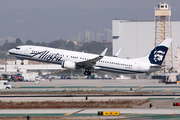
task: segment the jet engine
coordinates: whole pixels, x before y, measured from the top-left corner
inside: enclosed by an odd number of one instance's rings
[[[72,69],[75,70],[76,68],[76,63],[75,62],[67,61],[62,61],[61,67],[64,68]]]

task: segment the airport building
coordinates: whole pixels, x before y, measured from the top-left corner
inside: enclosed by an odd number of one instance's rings
[[[154,47],[154,21],[136,21],[118,20],[114,20],[112,21],[113,39],[113,55],[120,47],[121,49],[121,51],[118,57],[125,58],[133,58],[142,57],[149,53]],[[172,30],[172,35],[173,43],[172,41],[173,56],[177,56],[177,46],[180,46],[180,32],[179,34],[180,26],[180,21],[173,21],[171,22]],[[173,59],[174,64],[177,68],[177,64],[176,59]]]
[[[61,77],[63,76],[67,78],[66,79],[68,79],[68,77],[77,78],[83,78],[84,76],[84,70],[79,69],[77,70],[67,70],[61,67],[61,65],[49,63],[33,61],[31,60],[23,60],[24,64],[22,66],[21,62],[22,62],[21,60],[11,59],[1,59],[0,62],[0,77],[6,75],[4,76],[8,76],[20,74],[23,76],[26,76],[27,79],[30,75],[30,80],[35,74],[35,77],[38,76],[39,71],[40,72],[44,75],[50,74],[54,72],[59,72],[61,73],[59,77],[62,79]],[[103,73],[96,71],[95,72],[93,75],[101,77],[104,76],[104,78],[106,78],[113,75],[108,75],[105,73]],[[116,74],[114,75],[115,77],[116,75]],[[62,78],[64,79],[66,78]]]
[[[121,51],[118,57],[123,58],[131,59],[132,58],[142,57],[148,54],[154,47],[155,42],[155,38],[157,38],[156,34],[161,32],[161,30],[157,31],[156,30],[157,27],[155,23],[157,22],[153,21],[138,21],[124,20],[114,19],[116,20],[112,20],[112,26],[113,46],[113,53],[114,55],[116,51],[121,48]],[[172,50],[173,56],[172,54],[173,61],[172,59],[173,65],[176,71],[177,70],[179,66],[177,64],[177,59],[174,57],[177,56],[177,47],[180,46],[180,32],[179,34],[180,26],[180,21],[171,21],[171,25],[167,27],[171,27],[170,32],[173,40],[172,45]],[[164,36],[165,38],[170,36]],[[161,22],[160,20],[160,26],[161,24],[162,20]],[[160,37],[163,35],[159,35]],[[167,24],[167,23],[168,22],[164,23]]]
[[[178,45],[177,52],[177,56],[175,56],[175,57],[177,61],[177,70],[179,74],[180,72],[180,47]]]
[[[21,65],[21,62],[23,61],[19,60],[12,60],[8,59],[10,60],[5,61],[7,60],[1,60],[4,62],[0,64],[0,70],[1,74],[3,72],[8,72],[12,73],[15,72],[19,72],[17,71],[24,73],[34,72],[38,73],[40,71],[44,73],[48,73],[53,72],[58,70],[60,71],[62,70],[61,65],[53,64],[44,63],[40,62],[31,61],[27,60],[23,60],[24,64],[25,65]]]

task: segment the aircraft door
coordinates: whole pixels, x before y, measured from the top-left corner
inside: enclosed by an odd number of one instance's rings
[[[141,71],[141,64],[139,62],[137,65],[137,71]]]
[[[29,48],[27,48],[26,47],[25,52],[26,55],[29,54]]]

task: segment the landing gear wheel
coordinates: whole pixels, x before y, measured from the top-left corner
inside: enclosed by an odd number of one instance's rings
[[[90,73],[92,72],[88,71],[88,76],[92,74]]]
[[[24,62],[22,60],[21,65],[24,65]]]
[[[23,58],[21,64],[22,65],[24,65]]]
[[[91,71],[90,73],[89,69],[85,69],[84,75],[87,76],[91,75]]]
[[[91,72],[89,71],[87,71],[83,73],[85,74],[83,75],[87,76],[91,75]]]
[[[84,75],[87,76],[88,74],[88,72],[84,72]]]

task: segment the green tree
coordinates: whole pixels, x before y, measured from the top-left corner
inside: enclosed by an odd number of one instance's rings
[[[36,42],[35,45],[40,46],[41,46],[41,43],[40,42]]]
[[[17,38],[16,41],[17,46],[18,45],[22,45],[23,44],[20,38]]]
[[[34,42],[31,40],[27,40],[25,44],[28,45],[34,45]]]
[[[13,43],[7,43],[7,42],[2,46],[1,45],[0,50],[8,50],[12,48],[14,48],[18,45]]]
[[[82,46],[77,50],[80,51],[84,51],[90,53],[98,54],[102,53],[105,48],[108,48],[108,50],[106,54],[107,55],[111,56],[112,54],[112,43],[108,44],[110,43],[105,43],[93,41],[89,42],[90,43],[87,42],[82,45],[84,46]]]
[[[66,41],[64,40],[55,40],[57,41],[50,42],[48,45],[48,47],[59,48],[59,47],[64,48],[66,43]]]
[[[99,54],[105,49],[105,45],[103,43],[94,41],[89,42],[91,43],[85,42],[87,43],[84,43],[82,47],[80,47],[78,51],[83,51],[91,53]]]
[[[47,46],[48,44],[44,42],[42,42],[42,46]]]
[[[70,50],[74,50],[74,43],[71,41],[70,41],[65,45],[65,49]]]

